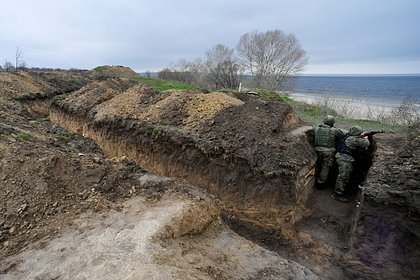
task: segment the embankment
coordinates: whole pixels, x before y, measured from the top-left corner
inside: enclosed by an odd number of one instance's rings
[[[308,196],[312,191],[315,159],[315,154],[306,133],[289,133],[303,124],[292,109],[287,103],[265,101],[258,97],[245,94],[208,93],[189,91],[182,92],[176,91],[162,93],[143,86],[130,87],[129,83],[110,79],[90,84],[71,94],[54,100],[50,114],[51,121],[59,124],[70,131],[82,134],[94,140],[110,156],[133,158],[140,165],[155,174],[181,178],[194,185],[204,188],[221,199],[231,214],[265,227],[276,227],[293,224],[309,213],[304,206]]]

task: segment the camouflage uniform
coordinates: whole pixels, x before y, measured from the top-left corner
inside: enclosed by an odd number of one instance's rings
[[[361,128],[357,126],[353,126],[349,131],[339,142],[338,147],[338,151],[336,156],[336,160],[338,167],[338,175],[335,187],[335,193],[342,197],[350,180],[352,174],[353,168],[353,164],[356,160],[357,156],[361,149],[367,149],[370,144],[368,139],[357,137],[363,132]]]
[[[320,170],[317,179],[317,183],[320,185],[326,183],[330,170],[333,165],[334,161],[334,156],[336,151],[335,146],[335,139],[344,135],[339,129],[333,127],[334,123],[334,118],[331,116],[327,116],[324,120],[324,124],[318,125],[314,127],[315,135],[315,149],[317,153],[318,157],[318,161],[320,166]]]

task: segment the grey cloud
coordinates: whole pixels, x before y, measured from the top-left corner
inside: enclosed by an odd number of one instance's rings
[[[233,48],[242,34],[255,30],[264,31],[272,29],[279,29],[296,35],[309,55],[314,69],[324,69],[322,65],[336,66],[343,72],[343,66],[358,63],[390,62],[395,63],[420,59],[419,43],[420,35],[416,28],[420,23],[420,2],[414,1],[377,0],[365,1],[330,1],[326,0],[312,1],[251,1],[247,0],[179,1],[89,0],[60,1],[44,0],[37,1],[23,0],[0,0],[2,11],[0,23],[0,64],[6,59],[11,60],[16,46],[22,47],[25,52],[25,59],[28,65],[34,66],[91,68],[99,64],[116,64],[127,65],[137,70],[158,69],[165,67],[181,58],[192,60],[204,55],[205,50],[220,42]],[[414,71],[412,66],[405,71]],[[416,71],[420,73],[420,67]]]

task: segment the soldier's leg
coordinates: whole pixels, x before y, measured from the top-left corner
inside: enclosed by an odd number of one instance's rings
[[[353,167],[352,163],[353,162],[344,160],[337,158],[337,163],[339,171],[336,184],[335,187],[335,192],[341,195],[343,195],[350,180]]]
[[[322,152],[322,158],[321,169],[319,174],[318,181],[319,184],[323,184],[327,181],[330,170],[333,165],[334,161],[334,152]]]

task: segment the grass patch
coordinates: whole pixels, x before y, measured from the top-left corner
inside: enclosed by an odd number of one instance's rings
[[[43,118],[39,118],[35,121],[38,123],[43,123],[50,122],[50,121],[49,117],[41,117]]]
[[[291,100],[289,97],[285,96],[281,96],[278,94],[276,92],[264,89],[255,89],[251,90],[254,91],[258,93],[264,100],[273,101],[277,101],[289,103]]]
[[[95,67],[93,70],[97,73],[95,74],[102,75],[103,75],[105,71],[107,68],[108,67],[102,66],[97,66],[99,67]]]
[[[22,132],[18,134],[18,136],[21,140],[30,142],[31,140],[32,142],[32,139],[29,134]]]
[[[56,135],[57,139],[62,143],[65,144],[67,144],[74,139],[74,136],[72,134],[68,133],[60,133]]]
[[[352,126],[357,125],[361,127],[364,131],[380,130],[384,130],[385,132],[396,133],[403,133],[407,131],[407,127],[400,125],[395,125],[385,124],[377,121],[369,120],[355,119],[351,119],[343,117],[342,118],[341,116],[336,118],[336,126],[342,128],[348,129]]]
[[[194,86],[177,83],[175,82],[158,79],[149,78],[141,77],[137,77],[135,78],[130,78],[130,80],[134,80],[138,81],[142,84],[148,86],[149,86],[159,91],[172,90],[203,90],[203,88],[196,87]]]
[[[333,109],[323,110],[319,105],[308,104],[304,102],[293,101],[290,97],[288,103],[292,106],[301,119],[311,124],[318,124],[322,123],[324,118],[327,114],[335,116],[335,126],[339,128],[346,129],[348,130],[351,126],[358,125],[365,131],[379,130],[383,130],[387,132],[395,132],[397,133],[406,131],[406,127],[399,125],[393,125],[382,123],[378,121],[361,119],[356,119],[348,118],[344,116],[339,114]]]

